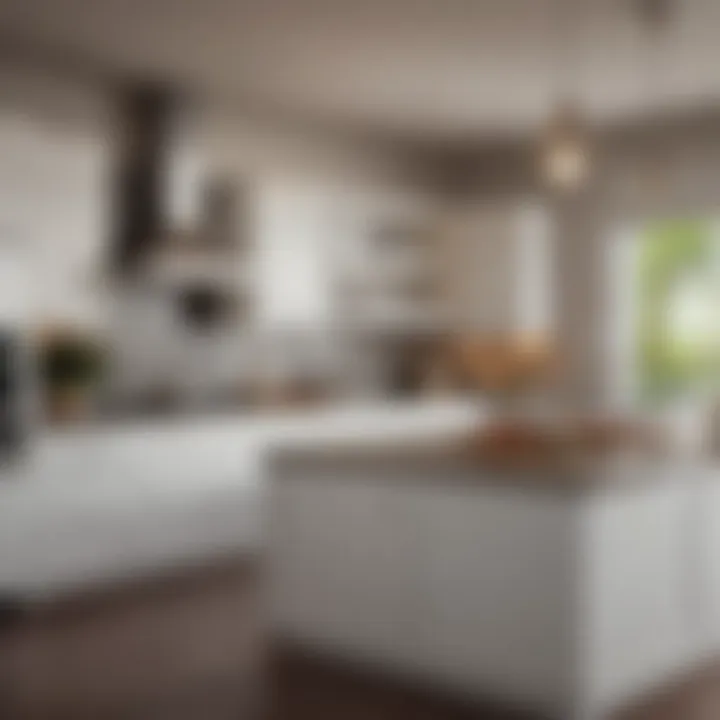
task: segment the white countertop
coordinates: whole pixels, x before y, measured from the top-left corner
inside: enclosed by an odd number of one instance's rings
[[[0,484],[0,591],[51,592],[102,578],[111,578],[196,556],[255,549],[262,539],[260,503],[266,454],[269,448],[369,441],[390,437],[400,440],[450,436],[467,430],[482,415],[478,405],[472,402],[426,401],[409,403],[351,405],[292,414],[140,421],[43,431],[36,438],[23,462],[2,470]]]

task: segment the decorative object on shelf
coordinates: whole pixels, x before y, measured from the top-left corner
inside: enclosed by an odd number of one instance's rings
[[[549,380],[553,365],[553,357],[549,345],[543,340],[511,337],[465,336],[456,341],[451,351],[458,378],[463,387],[480,393],[494,401],[499,410],[517,410],[517,402],[526,400],[530,394]]]
[[[47,410],[52,420],[62,422],[86,418],[92,407],[93,394],[102,378],[105,365],[105,354],[99,342],[75,331],[55,331],[48,332],[41,340],[39,350],[39,363]]]
[[[385,343],[388,353],[388,375],[385,389],[392,397],[409,397],[440,393],[449,389],[450,385],[449,378],[443,356],[442,349],[445,344],[445,337],[434,333],[414,333],[409,335],[399,336],[395,335],[390,339],[386,339]]]
[[[215,175],[208,180],[204,188],[203,209],[203,215],[200,232],[208,248],[215,249],[238,250],[246,244],[247,238],[238,236],[244,234],[240,216],[242,209],[243,199],[232,178],[219,175]]]

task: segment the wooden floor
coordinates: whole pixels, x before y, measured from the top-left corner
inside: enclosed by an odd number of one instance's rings
[[[392,686],[388,682],[290,654],[269,651],[262,640],[262,600],[257,568],[244,563],[228,568],[207,570],[176,578],[30,610],[0,630],[0,720],[234,720],[258,718],[276,720],[509,720],[517,716],[491,708],[463,707],[423,692]],[[720,672],[710,672],[635,709],[620,714],[614,720],[720,720]]]

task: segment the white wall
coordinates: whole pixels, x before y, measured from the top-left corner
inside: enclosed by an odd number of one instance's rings
[[[530,198],[518,198],[502,202],[464,201],[451,206],[445,236],[445,255],[441,258],[449,313],[456,326],[484,334],[505,336],[544,336],[553,329],[552,294],[553,247],[548,214],[539,203]]]
[[[296,124],[292,120],[280,121],[244,112],[242,107],[233,104],[208,101],[204,119],[206,144],[206,150],[212,166],[230,174],[263,182],[294,179],[332,187],[369,188],[384,188],[396,190],[400,187],[416,189],[421,185],[420,167],[414,156],[407,153],[399,146],[370,140],[362,137],[340,134],[336,131]]]
[[[102,283],[97,271],[106,245],[108,197],[106,191],[109,168],[112,126],[110,100],[99,89],[13,67],[0,68],[0,249],[4,260],[13,257],[15,266],[22,268],[23,306],[21,313],[25,319],[39,324],[66,321],[97,326],[103,323],[104,309]],[[0,290],[0,307],[7,298],[8,286],[4,284]]]

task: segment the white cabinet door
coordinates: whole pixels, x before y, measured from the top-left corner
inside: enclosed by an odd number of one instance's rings
[[[697,607],[693,608],[694,579],[698,559],[690,541],[692,530],[689,484],[682,482],[663,482],[661,478],[654,478],[652,483],[597,498],[592,508],[588,547],[589,556],[583,559],[590,573],[586,595],[589,600],[588,624],[591,630],[589,665],[593,694],[607,702],[621,702],[628,697],[649,689],[654,683],[686,668],[693,663],[697,653],[695,626],[698,621]]]
[[[387,668],[479,692],[489,688],[513,698],[522,690],[529,700],[557,710],[572,663],[568,604],[572,602],[572,525],[567,505],[548,497],[479,490],[476,484],[440,486],[402,477],[333,479],[294,476],[274,482],[273,539],[270,546],[279,629],[302,640],[328,646],[351,658],[370,660]]]
[[[271,537],[270,541],[274,610],[280,630],[303,640],[333,646],[356,657],[391,663],[413,654],[407,650],[417,631],[412,605],[417,596],[412,576],[417,561],[412,497],[380,482],[317,478],[295,478],[275,481],[271,490]]]
[[[495,493],[490,487],[481,491],[470,483],[467,487],[434,488],[428,494],[430,524],[428,530],[428,585],[425,591],[431,599],[428,637],[434,638],[428,652],[441,676],[472,691],[493,691],[555,711],[563,704],[569,681],[566,670],[572,666],[573,537],[572,503],[548,494],[526,494],[501,489]]]
[[[696,634],[700,651],[705,657],[712,658],[720,651],[720,470],[708,469],[702,472],[698,470],[690,485],[693,492],[690,502],[688,529],[692,544],[691,546],[692,570],[694,577],[690,579],[689,586],[691,607],[697,622]]]

